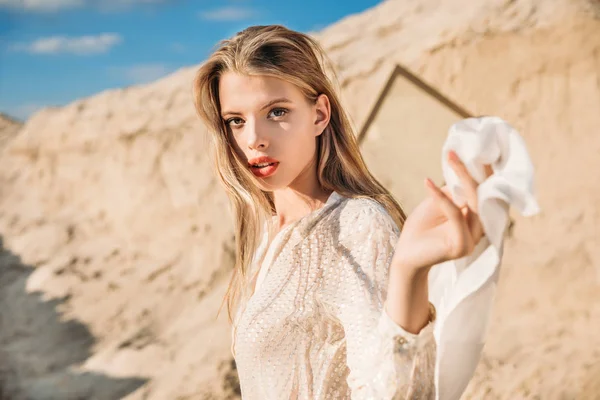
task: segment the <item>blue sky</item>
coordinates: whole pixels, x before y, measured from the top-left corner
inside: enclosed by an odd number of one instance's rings
[[[123,87],[155,80],[181,67],[198,64],[206,58],[216,43],[249,25],[279,23],[300,31],[318,30],[348,15],[363,11],[377,4],[381,0],[348,0],[340,1],[304,0],[289,1],[261,0],[54,0],[0,0],[0,111],[20,119],[25,119],[39,108],[48,105],[63,105],[109,88]]]

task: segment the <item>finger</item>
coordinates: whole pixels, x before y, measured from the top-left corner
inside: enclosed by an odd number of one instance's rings
[[[465,165],[454,151],[450,151],[448,154],[449,163],[457,175],[462,184],[465,191],[465,195],[467,203],[472,210],[477,210],[477,190],[478,184],[476,180],[470,175]]]
[[[493,176],[493,170],[490,164],[485,164],[484,166],[484,170],[486,177],[486,178],[491,176],[492,174]]]
[[[459,204],[455,201],[454,200],[454,204],[460,209],[461,213],[465,218],[465,221],[469,213],[471,213],[475,215],[479,215],[475,211],[471,210],[468,205],[464,204]],[[448,186],[446,185],[445,185],[438,189],[440,190],[450,199],[452,199],[452,195]]]
[[[456,201],[454,200],[450,190],[447,185],[442,186],[440,189],[448,198],[452,199],[455,205],[460,208],[464,216],[465,215],[468,208],[468,205],[461,203],[460,204]]]
[[[461,208],[457,207],[453,200],[449,197],[429,179],[426,179],[425,183],[433,198],[447,218],[449,223],[449,234],[447,242],[447,246],[448,256],[452,259],[460,257],[468,253],[471,246],[470,239],[466,237],[464,233],[468,228]],[[468,207],[463,207],[468,210]]]
[[[427,178],[425,181],[426,187],[428,188],[434,199],[440,206],[445,215],[450,219],[460,218],[461,214],[460,208],[455,204],[451,198],[438,187],[431,179]]]
[[[462,207],[461,208],[461,213],[466,217],[470,211],[471,212],[472,212],[470,208],[466,205]]]
[[[440,190],[449,197],[451,197],[451,193],[449,187],[446,185],[445,185],[441,187]]]

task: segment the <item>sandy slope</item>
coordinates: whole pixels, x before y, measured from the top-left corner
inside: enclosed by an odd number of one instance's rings
[[[5,147],[9,140],[16,136],[17,133],[22,126],[22,123],[7,116],[1,113],[0,114],[0,150]]]

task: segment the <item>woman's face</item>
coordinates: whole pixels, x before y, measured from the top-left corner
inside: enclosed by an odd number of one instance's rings
[[[258,185],[262,190],[271,191],[292,186],[299,180],[310,179],[309,174],[316,175],[316,137],[321,134],[329,122],[330,108],[328,98],[324,95],[319,96],[316,103],[310,102],[296,86],[281,79],[264,76],[248,76],[226,71],[221,77],[219,85],[221,116],[231,131],[234,142],[235,150],[257,178]],[[249,165],[259,157],[270,157],[257,166]],[[265,167],[265,163],[275,163]]]

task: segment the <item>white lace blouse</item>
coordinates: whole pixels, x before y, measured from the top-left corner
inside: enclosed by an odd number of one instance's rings
[[[456,337],[445,338],[445,343],[454,343],[450,352],[454,357],[472,361],[464,365],[436,357],[435,323],[427,325],[418,335],[409,333],[393,322],[384,309],[387,292],[388,271],[400,230],[385,209],[374,200],[362,198],[350,199],[333,192],[324,206],[280,231],[268,247],[265,236],[257,254],[267,251],[262,266],[253,265],[254,271],[259,271],[254,293],[242,303],[234,320],[231,351],[235,358],[244,400],[323,399],[454,399],[459,397],[472,375],[482,348],[481,336],[467,334]],[[441,299],[453,295],[454,276],[440,289],[430,288],[432,300],[446,315],[453,310],[440,304]],[[486,321],[488,307],[472,313],[471,322]],[[451,385],[440,391],[440,378]],[[483,238],[475,252],[480,252],[486,245]]]

